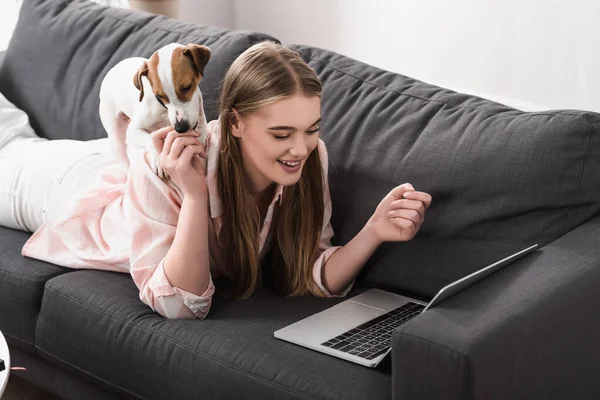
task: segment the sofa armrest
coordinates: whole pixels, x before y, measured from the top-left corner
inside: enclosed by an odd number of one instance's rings
[[[600,399],[600,290],[600,215],[544,247],[447,300],[404,325],[394,333],[392,345],[393,399],[461,399]]]
[[[6,54],[6,51],[0,51],[0,70],[2,69],[2,65]]]

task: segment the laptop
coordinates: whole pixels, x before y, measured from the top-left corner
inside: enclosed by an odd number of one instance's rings
[[[379,289],[371,289],[336,305],[285,327],[274,332],[274,337],[368,367],[376,367],[391,350],[391,339],[395,330],[401,325],[475,283],[534,251],[539,246],[535,244],[453,282],[439,290],[432,300],[428,303]]]

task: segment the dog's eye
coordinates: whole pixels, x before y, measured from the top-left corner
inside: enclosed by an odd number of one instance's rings
[[[181,90],[185,92],[189,91],[192,87],[191,83],[190,85],[187,86],[182,88]]]
[[[155,97],[159,103],[162,107],[167,108],[163,101],[161,96],[159,95],[155,95]]]

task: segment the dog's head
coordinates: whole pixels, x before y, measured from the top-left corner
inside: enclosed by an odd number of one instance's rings
[[[204,69],[212,54],[208,47],[195,44],[184,45],[173,43],[161,48],[152,55],[149,60],[142,65],[134,77],[134,84],[140,92],[139,102],[144,98],[144,90],[141,79],[145,75],[149,81],[156,99],[160,104],[168,110],[168,119],[178,133],[183,133],[191,129],[195,129],[199,122],[204,123],[203,103],[201,94],[198,85],[204,74]]]

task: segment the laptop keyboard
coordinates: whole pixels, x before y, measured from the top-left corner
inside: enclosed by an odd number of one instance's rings
[[[414,302],[409,302],[399,307],[378,317],[352,329],[325,342],[321,345],[370,360],[375,358],[386,352],[391,347],[391,338],[395,329],[409,320],[421,313],[425,306]]]

